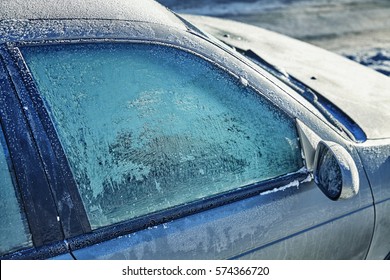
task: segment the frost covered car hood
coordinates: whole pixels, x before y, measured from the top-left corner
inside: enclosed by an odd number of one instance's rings
[[[182,15],[188,20],[203,30],[232,46],[245,50],[250,50],[272,65],[283,69],[291,76],[299,80],[333,103],[361,127],[368,139],[377,139],[390,138],[390,78],[338,55],[298,40],[253,26],[232,21],[200,16]]]

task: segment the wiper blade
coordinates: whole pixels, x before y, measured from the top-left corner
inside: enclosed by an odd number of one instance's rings
[[[258,55],[257,53],[249,49],[245,50],[232,46],[236,51],[242,54],[259,66],[272,74],[297,92],[307,100],[334,126],[341,132],[347,135],[351,139],[356,142],[362,142],[366,141],[366,136],[362,129],[347,115],[335,105],[302,82],[289,74],[285,71],[276,66],[271,64]]]

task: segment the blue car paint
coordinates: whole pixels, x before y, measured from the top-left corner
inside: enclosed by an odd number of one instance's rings
[[[62,242],[62,233],[54,234],[44,247],[37,241],[37,251],[30,254],[24,252],[36,250],[21,251],[19,257],[35,258],[56,257],[67,257],[66,252],[71,249],[75,257],[91,259],[96,258],[140,258],[144,259],[169,258],[308,258],[365,258],[369,249],[374,228],[374,209],[371,191],[358,154],[350,142],[337,133],[308,103],[294,95],[293,91],[284,87],[263,70],[237,70],[238,75],[247,75],[250,83],[255,84],[257,76],[265,77],[274,91],[264,93],[269,98],[277,97],[274,101],[290,114],[306,123],[324,139],[335,141],[348,148],[357,164],[359,170],[361,186],[359,194],[350,200],[333,202],[327,199],[319,190],[313,181],[285,189],[281,188],[264,195],[260,194],[219,207],[164,222],[163,220],[149,228],[128,234],[124,233],[109,240],[94,238],[87,226],[65,211],[58,217],[56,211],[50,212],[50,218],[46,225],[58,228],[61,221],[69,243]],[[16,33],[6,34],[3,41],[36,40],[57,40],[62,38],[64,27],[69,33],[69,38],[76,41],[82,38],[130,38],[137,33],[137,40],[151,39],[183,45],[182,37],[189,48],[206,56],[210,53],[210,49],[190,36],[181,34],[175,30],[168,36],[163,35],[165,28],[151,29],[149,24],[124,22],[113,22],[107,28],[107,22],[91,21],[53,21],[48,29],[40,29],[47,22],[45,21],[15,22],[20,28],[12,29]],[[39,113],[32,111],[25,114],[32,128],[26,126],[21,106],[17,105],[16,113],[22,125],[18,133],[23,134],[23,128],[32,132],[36,139],[48,138],[36,149],[35,144],[19,151],[35,154],[39,149],[43,161],[51,163],[45,166],[46,174],[50,174],[51,184],[57,179],[62,179],[64,175],[58,175],[56,170],[66,162],[47,118],[39,118],[45,115],[44,110]],[[33,109],[37,102],[33,87],[28,88],[28,95],[24,86],[29,76],[21,78],[17,74],[23,67],[23,60],[19,57],[19,66],[8,66],[10,72],[16,75],[13,80],[18,92],[22,92],[21,100],[26,108]],[[212,50],[211,59],[228,64],[227,69],[239,68],[243,62],[234,62],[221,59],[226,54],[223,48]],[[2,54],[8,63],[19,55],[3,49]],[[81,230],[84,244],[72,248],[72,239],[79,236]],[[47,193],[41,192],[42,197],[36,199],[37,203],[48,197]],[[385,204],[388,200],[384,198],[377,209],[382,208],[386,210]],[[59,193],[68,194],[73,192],[65,188]],[[381,215],[381,226],[386,223],[385,215]],[[35,29],[42,37],[36,38],[37,33],[31,32],[31,28]],[[53,145],[55,152],[46,146]],[[372,174],[376,172],[375,166],[372,166]],[[11,43],[10,47],[11,51],[16,46]],[[2,114],[2,120],[10,116]],[[15,148],[14,156],[20,156]],[[68,224],[76,221],[75,227]],[[77,200],[74,193],[70,198]],[[52,159],[54,154],[60,159]],[[384,234],[378,240],[383,241]],[[18,252],[12,256],[18,258]],[[288,99],[287,106],[283,99]],[[86,31],[82,27],[89,27]],[[38,236],[45,236],[38,232]],[[41,254],[47,250],[48,254]],[[377,253],[375,257],[382,256]]]

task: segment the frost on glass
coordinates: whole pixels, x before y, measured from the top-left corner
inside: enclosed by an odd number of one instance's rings
[[[72,169],[93,228],[99,227],[129,219],[231,190],[298,170],[302,165],[294,122],[248,87],[210,63],[194,55],[170,47],[148,44],[85,44],[75,45],[24,47],[22,51],[57,129]]]
[[[315,176],[316,182],[325,193],[332,198],[336,199],[340,196],[342,188],[342,176],[340,167],[336,158],[329,150],[323,153],[320,157],[318,165],[318,169]]]
[[[0,129],[0,203],[0,255],[6,254],[19,249],[31,246],[32,244],[31,236],[29,232],[26,219],[21,209],[15,190],[11,173],[9,159],[8,151],[6,147],[2,130]]]

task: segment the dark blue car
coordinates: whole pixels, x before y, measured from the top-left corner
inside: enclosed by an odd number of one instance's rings
[[[295,40],[251,26],[208,18],[190,17],[186,19],[172,13],[154,1],[56,1],[0,1],[0,195],[0,254],[2,259],[358,259],[389,259],[390,246],[390,83],[387,77],[333,54]]]

